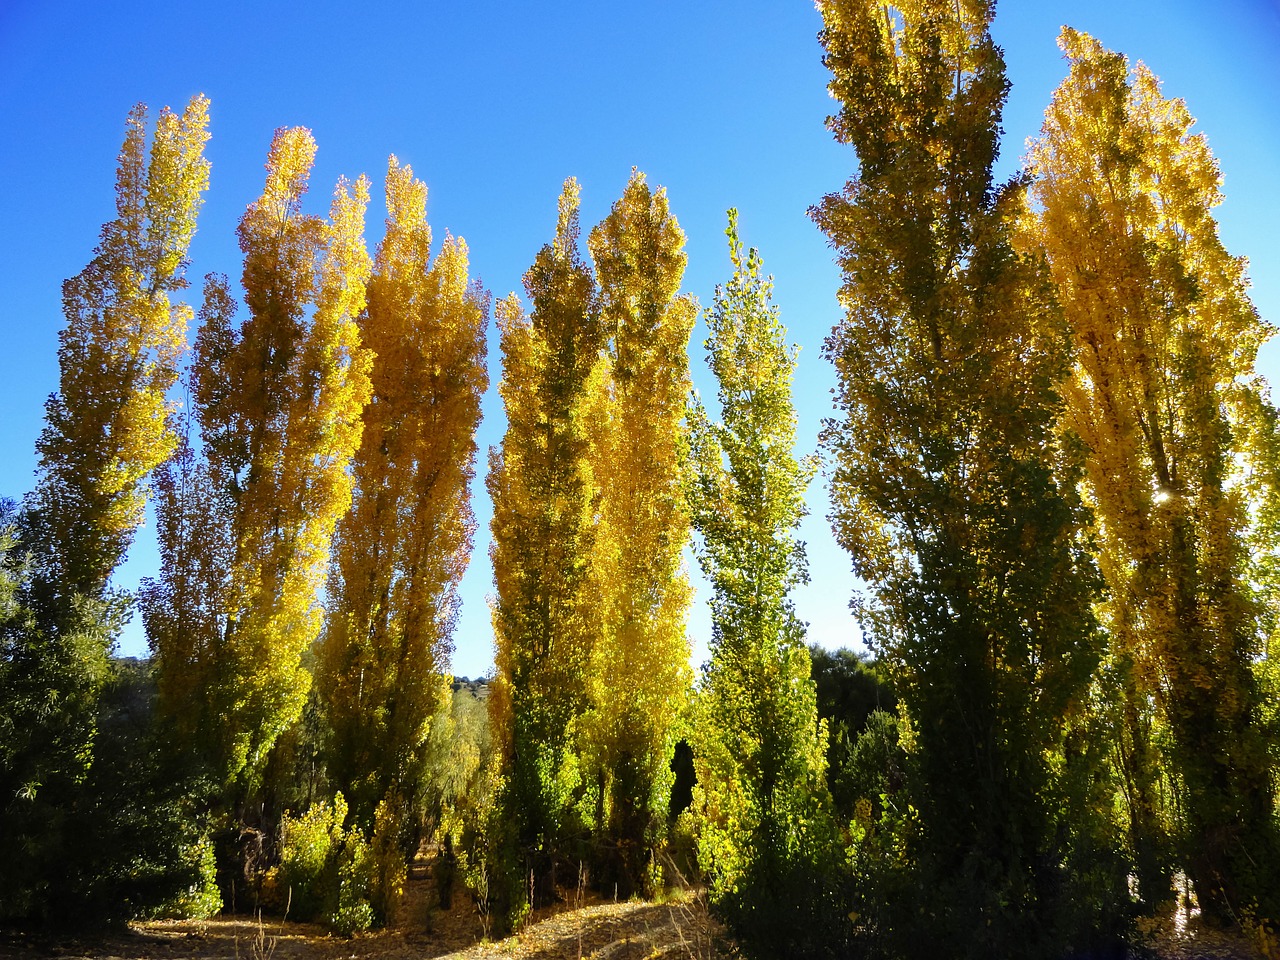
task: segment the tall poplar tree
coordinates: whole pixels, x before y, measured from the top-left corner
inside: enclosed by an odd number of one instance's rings
[[[597,507],[588,416],[602,388],[601,350],[605,342],[595,281],[578,248],[579,187],[571,178],[562,192],[555,240],[541,250],[523,280],[533,308],[526,315],[514,294],[498,303],[497,314],[503,360],[502,396],[508,423],[500,448],[491,449],[487,485],[494,504],[491,553],[497,594],[493,602],[496,674],[490,701],[495,745],[500,754],[505,781],[499,803],[509,859],[504,870],[511,916],[518,919],[527,903],[531,875],[533,900],[544,902],[552,896],[556,862],[582,827],[574,806],[582,779],[575,751],[578,720],[587,708],[592,650],[599,631],[599,610],[589,586]]]
[[[145,589],[144,616],[160,672],[161,708],[195,739],[217,775],[244,796],[260,778],[266,755],[280,733],[299,717],[312,677],[300,661],[321,627],[318,591],[325,579],[333,527],[350,505],[352,479],[348,467],[360,440],[362,411],[369,394],[369,352],[361,346],[356,319],[363,307],[370,264],[363,237],[368,181],[338,181],[328,221],[300,211],[316,147],[307,129],[278,129],[268,156],[265,192],[248,209],[237,228],[244,261],[243,284],[249,316],[238,330],[231,325],[237,307],[224,278],[208,277],[192,367],[193,401],[206,459],[200,464],[184,453],[170,470],[159,522],[162,575]],[[200,601],[188,609],[183,602],[188,595]]]
[[[485,360],[486,295],[469,283],[466,242],[447,236],[433,261],[426,212],[427,188],[392,156],[386,177],[387,216],[385,237],[379,247],[360,324],[363,345],[373,352],[371,403],[365,408],[363,439],[351,466],[355,485],[352,509],[337,525],[327,621],[321,644],[317,680],[331,738],[326,762],[331,777],[347,797],[354,815],[371,829],[376,806],[384,799],[405,813],[419,800],[432,717],[451,704],[445,683],[460,601],[456,590],[469,562],[474,526],[469,485],[474,475],[481,399],[488,382]]]
[[[704,811],[700,839],[700,861],[710,874],[713,900],[739,934],[767,955],[799,956],[811,942],[835,941],[818,876],[833,839],[825,780],[825,734],[820,726],[803,625],[795,615],[789,591],[807,581],[804,547],[794,534],[805,512],[804,494],[817,462],[795,460],[796,416],[790,393],[797,353],[785,345],[785,330],[771,301],[772,281],[761,276],[761,259],[754,248],[745,254],[737,232],[737,210],[730,210],[727,233],[734,274],[706,313],[708,364],[717,378],[721,421],[713,424],[699,399],[692,400],[688,490],[691,517],[701,537],[697,559],[713,587],[711,660],[704,677],[695,745],[699,797]]]
[[[1089,561],[1077,532],[1080,520],[1069,463],[1055,428],[1061,404],[1055,389],[1068,372],[1069,342],[1043,271],[1010,248],[1008,216],[1020,197],[1016,185],[998,192],[991,181],[1007,87],[1002,58],[989,33],[994,5],[988,0],[924,0],[890,5],[872,0],[821,0],[825,59],[839,112],[828,121],[836,139],[856,149],[860,171],[841,193],[827,196],[813,213],[835,248],[845,278],[839,296],[846,313],[823,347],[836,368],[838,416],[824,433],[832,459],[832,527],[870,593],[855,605],[867,635],[893,673],[906,718],[910,800],[918,819],[905,838],[915,878],[909,891],[885,905],[899,952],[940,955],[1059,955],[1088,936],[1100,917],[1069,915],[1083,905],[1065,878],[1072,825],[1063,811],[1062,746],[1067,718],[1079,708],[1098,657]],[[1103,893],[1122,903],[1122,889]]]
[[[92,261],[63,285],[64,326],[59,345],[60,388],[46,403],[46,426],[37,443],[40,480],[19,516],[0,502],[0,810],[0,922],[118,919],[165,896],[165,871],[181,870],[167,782],[128,732],[103,727],[101,720],[119,677],[109,656],[127,614],[128,596],[108,585],[143,518],[150,473],[172,453],[176,439],[166,420],[191,310],[170,298],[186,287],[187,253],[210,170],[202,152],[207,139],[208,100],[197,95],[180,115],[163,109],[148,140],[146,110],[141,104],[130,113],[116,173],[116,218],[104,225]]]
[[[592,709],[584,724],[587,757],[597,794],[596,835],[607,855],[599,880],[627,895],[644,884],[654,848],[666,830],[674,725],[691,683],[685,620],[691,593],[681,559],[690,528],[681,487],[680,461],[685,399],[689,388],[688,341],[696,316],[696,301],[678,293],[685,265],[684,236],[670,210],[665,190],[651,191],[642,173],[634,171],[625,191],[607,218],[592,231],[588,242],[600,288],[600,315],[609,355],[606,397],[595,423],[594,469],[599,486],[600,516],[593,566],[603,610],[591,669]]]
[[[46,426],[38,441],[40,481],[31,503],[48,558],[45,576],[59,595],[100,596],[142,521],[147,495],[145,480],[175,450],[176,438],[167,421],[169,389],[175,384],[191,311],[187,304],[171,302],[170,296],[186,288],[187,253],[210,172],[202,151],[208,139],[208,99],[196,95],[180,116],[165,107],[159,114],[148,149],[145,106],[139,105],[130,113],[116,177],[116,218],[104,225],[92,262],[63,285],[63,311],[67,322],[59,338],[60,389],[46,403]]]
[[[1030,227],[1049,263],[1073,334],[1076,366],[1066,391],[1070,424],[1086,447],[1087,485],[1100,564],[1110,591],[1102,611],[1120,661],[1132,664],[1131,717],[1152,697],[1171,734],[1170,770],[1182,786],[1186,865],[1203,909],[1222,920],[1244,907],[1280,917],[1280,829],[1261,691],[1252,665],[1260,657],[1267,624],[1258,588],[1272,585],[1251,566],[1249,552],[1261,545],[1256,519],[1274,511],[1274,489],[1251,488],[1250,474],[1274,476],[1275,421],[1254,366],[1258,348],[1273,331],[1248,300],[1244,261],[1226,253],[1210,211],[1221,200],[1219,168],[1183,102],[1164,98],[1155,75],[1081,33],[1065,28],[1059,41],[1071,66],[1030,155],[1039,210]],[[1150,800],[1139,795],[1133,801],[1138,830]],[[1146,749],[1140,728],[1128,731],[1136,749]]]

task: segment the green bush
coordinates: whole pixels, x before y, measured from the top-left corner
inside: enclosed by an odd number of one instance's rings
[[[384,905],[392,900],[385,888],[384,876],[393,879],[404,876],[388,864],[384,841],[382,857],[376,856],[359,828],[345,829],[348,807],[342,794],[337,792],[332,803],[322,801],[313,805],[299,817],[284,815],[281,826],[281,864],[268,874],[265,893],[267,901],[279,910],[286,910],[299,919],[320,921],[335,931],[348,936],[386,920],[385,905],[382,911],[375,910],[374,901]]]
[[[879,820],[886,796],[897,793],[903,784],[906,758],[899,744],[897,717],[878,709],[869,714],[861,731],[841,754],[841,767],[829,770],[832,794],[843,798],[837,809],[847,819],[857,818],[861,801],[870,802],[872,816]]]
[[[297,818],[286,813],[280,825],[280,865],[269,872],[264,892],[269,904],[302,920],[315,920],[346,936],[392,922],[405,887],[406,865],[397,841],[400,826],[395,806],[382,801],[375,816],[374,837],[369,842],[359,827],[346,827],[348,807],[342,794],[334,794],[333,803],[319,802]]]
[[[325,921],[333,930],[346,936],[369,929],[375,924],[375,914],[370,900],[376,884],[374,859],[371,855],[370,849],[359,830],[352,830],[346,837],[338,857],[337,868],[337,904]]]
[[[302,920],[317,920],[336,905],[336,862],[344,840],[343,827],[348,808],[342,794],[337,793],[332,803],[322,801],[313,805],[298,818],[285,813],[281,825],[281,858],[279,867],[268,874],[264,896],[269,904]]]
[[[182,850],[184,862],[194,864],[198,872],[196,880],[157,908],[150,916],[160,919],[207,919],[219,913],[224,905],[218,888],[215,849],[211,840],[206,837]]]

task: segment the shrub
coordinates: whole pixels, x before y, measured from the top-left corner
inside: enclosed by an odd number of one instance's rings
[[[347,937],[387,919],[387,904],[393,903],[403,884],[403,858],[397,871],[395,859],[385,852],[388,845],[394,848],[394,826],[377,839],[373,849],[358,828],[344,829],[348,808],[342,793],[337,793],[332,803],[321,801],[297,818],[286,814],[281,825],[281,863],[267,875],[266,900],[278,909],[287,909],[300,919],[319,921]]]
[[[160,919],[207,919],[221,912],[223,903],[217,882],[216,859],[214,845],[207,836],[182,850],[184,861],[195,865],[199,873],[196,880],[157,908],[150,916]]]
[[[374,871],[375,865],[368,846],[359,830],[353,830],[346,837],[338,857],[337,868],[337,905],[324,921],[337,932],[347,936],[366,930],[373,926],[376,918],[370,899],[375,883]]]
[[[267,902],[278,909],[286,909],[301,920],[319,919],[336,900],[336,859],[343,842],[343,825],[348,810],[343,794],[337,793],[332,803],[322,801],[313,805],[299,817],[284,815],[281,825],[281,859],[279,867],[268,873],[264,895]]]

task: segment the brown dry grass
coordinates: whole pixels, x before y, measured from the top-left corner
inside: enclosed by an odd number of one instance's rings
[[[608,902],[581,891],[567,891],[564,903],[536,912],[518,935],[494,942],[485,941],[483,921],[468,897],[455,896],[452,910],[440,911],[426,869],[416,867],[408,883],[397,926],[348,939],[330,934],[323,927],[268,917],[224,916],[208,921],[158,921],[135,924],[125,931],[89,939],[0,933],[0,958],[39,957],[63,960],[346,960],[352,958],[379,960],[473,960],[491,957],[531,960],[707,960],[731,955],[719,942],[720,929],[709,916],[703,898],[693,895],[666,903]]]
[[[484,938],[484,924],[472,901],[463,895],[455,896],[452,910],[440,911],[425,866],[417,865],[411,875],[397,926],[348,939],[330,934],[323,927],[268,917],[226,916],[207,921],[159,921],[137,924],[124,931],[90,939],[0,933],[0,958],[47,958],[53,960],[354,960],[478,960],[497,957],[512,960],[710,960],[738,956],[706,908],[705,898],[694,892],[666,903],[635,901],[615,903],[581,891],[563,891],[564,902],[536,912],[518,935],[491,942]],[[1149,925],[1148,955],[1165,960],[1254,960],[1259,956],[1246,936],[1207,929],[1195,921],[1175,924],[1172,914]]]

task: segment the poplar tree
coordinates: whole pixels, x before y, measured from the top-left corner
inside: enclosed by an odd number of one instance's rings
[[[785,345],[786,332],[771,301],[772,281],[761,276],[761,258],[754,248],[745,254],[737,232],[737,210],[730,210],[727,233],[734,274],[727,284],[717,287],[713,305],[706,313],[708,363],[717,380],[721,421],[713,423],[697,397],[688,406],[691,426],[687,490],[693,524],[702,538],[695,551],[713,590],[711,660],[705,673],[695,733],[696,791],[703,813],[699,845],[700,861],[711,875],[712,899],[735,930],[768,955],[800,956],[812,942],[835,941],[820,876],[833,837],[825,779],[825,731],[820,725],[803,624],[796,617],[789,593],[807,580],[804,546],[794,535],[805,512],[804,493],[817,465],[815,459],[795,460],[796,416],[790,393],[797,352]]]
[[[243,285],[249,317],[238,330],[232,324],[237,307],[224,278],[208,277],[192,367],[194,412],[201,429],[204,461],[196,464],[185,452],[169,470],[159,523],[162,576],[145,588],[144,617],[160,671],[161,709],[194,738],[218,777],[243,797],[259,782],[266,755],[278,736],[299,717],[312,677],[301,661],[320,629],[318,591],[325,579],[333,527],[350,503],[352,481],[348,467],[360,440],[362,410],[369,393],[370,353],[361,346],[356,318],[363,307],[370,264],[362,236],[368,181],[338,181],[328,220],[300,211],[316,147],[307,129],[278,129],[268,156],[265,192],[248,209],[237,228],[244,261]]]
[[[589,588],[597,506],[591,459],[590,410],[597,409],[602,377],[601,350],[605,341],[595,281],[578,250],[579,187],[571,178],[561,194],[555,240],[541,250],[523,280],[533,308],[527,315],[514,294],[498,303],[497,314],[503,360],[502,396],[508,424],[500,448],[491,448],[487,484],[494,506],[491,555],[497,593],[492,603],[496,674],[490,701],[495,747],[501,758],[504,782],[498,805],[508,862],[503,867],[510,918],[518,920],[529,901],[547,902],[553,894],[556,862],[583,827],[575,807],[582,777],[575,749],[579,720],[589,704],[589,672],[601,614]]]
[[[593,767],[598,845],[608,851],[599,881],[625,895],[647,884],[646,867],[653,867],[653,850],[665,834],[675,723],[691,683],[685,621],[691,594],[681,557],[690,529],[681,487],[680,450],[684,436],[684,405],[689,386],[687,343],[697,314],[694,299],[678,293],[686,261],[683,236],[663,190],[651,191],[642,173],[634,170],[625,192],[606,219],[592,230],[588,243],[600,288],[600,319],[609,344],[604,404],[594,418],[593,462],[600,502],[593,567],[602,623],[591,666],[592,708],[584,723],[584,762]]]
[[[351,466],[355,486],[352,508],[337,526],[329,591],[330,607],[320,649],[317,682],[331,736],[327,756],[328,773],[348,800],[357,819],[371,829],[377,804],[385,798],[404,814],[415,806],[423,782],[432,717],[450,705],[446,677],[460,602],[456,590],[469,562],[474,526],[469,486],[474,474],[481,399],[488,382],[485,360],[486,295],[469,281],[465,241],[447,236],[433,261],[426,212],[427,188],[392,156],[388,165],[386,234],[378,250],[360,324],[363,346],[373,352],[371,401],[365,409],[363,438]]]
[[[109,584],[143,518],[150,473],[172,453],[177,439],[166,421],[191,308],[170,298],[186,287],[187,253],[210,170],[202,152],[207,141],[208,100],[197,95],[180,115],[163,109],[148,140],[146,107],[139,105],[129,115],[116,176],[116,217],[104,225],[92,261],[62,286],[65,325],[59,341],[59,389],[46,403],[46,425],[37,443],[40,479],[19,515],[0,502],[0,847],[0,921],[92,921],[123,918],[164,898],[182,869],[178,845],[186,839],[174,813],[172,781],[132,732],[103,726],[113,693],[125,686],[109,655],[127,615],[129,597]]]
[[[1267,629],[1263,601],[1274,598],[1274,579],[1250,563],[1250,552],[1275,555],[1260,521],[1274,514],[1274,490],[1250,482],[1251,477],[1274,478],[1275,417],[1254,367],[1258,348],[1273,333],[1248,299],[1245,263],[1223,249],[1211,211],[1221,199],[1219,167],[1183,102],[1163,97],[1157,78],[1141,63],[1135,68],[1087,35],[1065,28],[1059,42],[1070,64],[1030,155],[1038,213],[1030,222],[1031,235],[1046,255],[1073,335],[1075,368],[1065,388],[1069,422],[1086,448],[1086,485],[1100,565],[1109,589],[1102,611],[1119,661],[1130,665],[1128,740],[1133,751],[1150,751],[1137,720],[1151,698],[1172,739],[1168,756],[1185,814],[1185,861],[1203,910],[1222,920],[1249,909],[1280,917],[1280,841],[1262,691],[1254,673]],[[1153,830],[1148,768],[1124,770],[1145,792],[1129,791],[1136,839]],[[1154,903],[1168,895],[1167,877],[1146,876],[1143,881],[1163,887],[1143,892]]]
[[[116,178],[116,218],[104,225],[93,259],[80,273],[63,284],[63,311],[67,322],[59,338],[60,389],[46,403],[46,425],[38,441],[40,482],[31,502],[43,547],[47,554],[45,577],[60,596],[100,597],[142,521],[147,497],[146,477],[173,453],[177,440],[167,421],[170,388],[175,384],[192,309],[169,298],[186,287],[187,252],[210,171],[202,152],[208,139],[208,99],[196,95],[180,116],[166,107],[159,114],[148,149],[145,106],[137,105],[129,115]]]
[[[1069,341],[1043,270],[1011,249],[1009,221],[1020,200],[1017,184],[998,192],[991,180],[1007,86],[1002,58],[989,33],[994,4],[980,0],[926,0],[892,5],[871,0],[821,0],[825,57],[839,111],[828,123],[837,139],[857,150],[859,175],[812,211],[835,248],[845,279],[838,296],[846,314],[827,340],[823,352],[836,367],[838,415],[823,436],[832,458],[832,525],[869,592],[855,604],[866,634],[893,672],[904,713],[913,825],[903,837],[913,878],[908,889],[886,897],[884,920],[902,953],[949,955],[1059,955],[1104,925],[1069,878],[1073,822],[1065,816],[1064,790],[1071,754],[1062,751],[1068,718],[1079,711],[1099,655],[1096,628],[1090,614],[1093,579],[1078,530],[1081,521],[1069,456],[1056,431],[1061,402],[1055,390],[1068,371]],[[1123,903],[1123,889],[1102,890],[1103,903]]]

